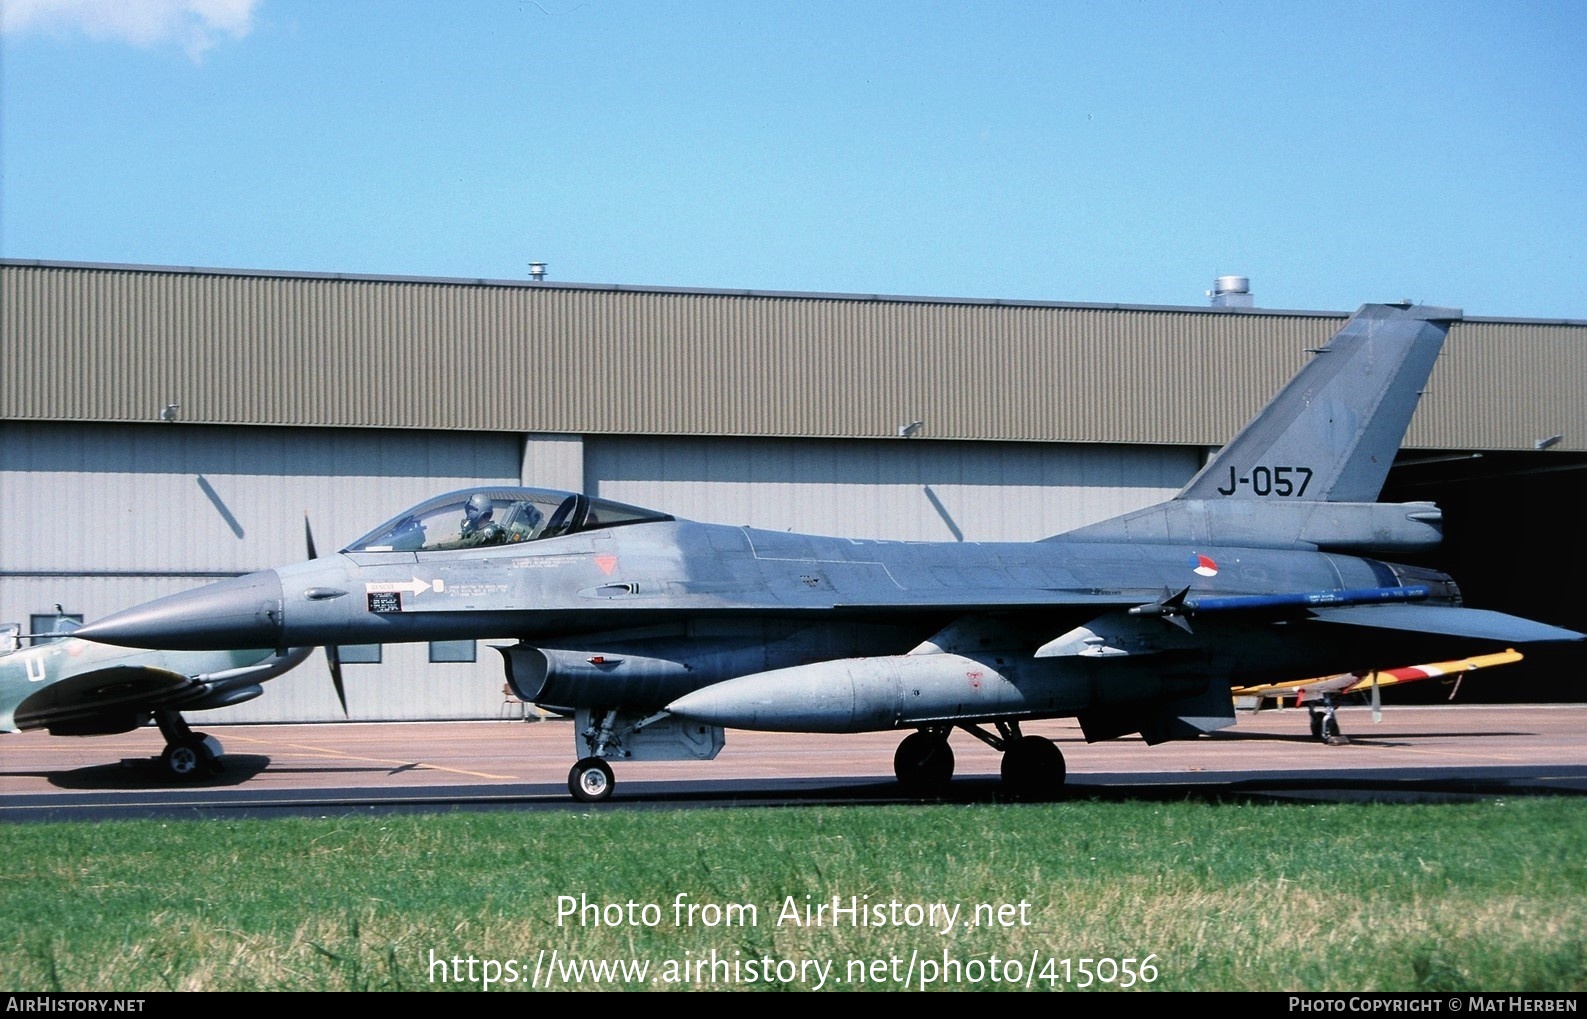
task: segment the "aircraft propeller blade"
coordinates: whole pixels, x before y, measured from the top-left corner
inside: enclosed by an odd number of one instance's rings
[[[345,717],[349,715],[339,655],[335,645],[325,645],[323,649],[326,656],[334,688]],[[305,535],[307,556],[311,560],[318,558],[309,518],[305,511]]]

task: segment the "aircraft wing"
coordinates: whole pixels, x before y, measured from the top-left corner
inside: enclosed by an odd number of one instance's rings
[[[1524,656],[1512,648],[1503,652],[1474,656],[1457,660],[1380,670],[1375,673],[1376,686],[1385,687],[1445,676],[1460,675],[1470,671],[1520,661]],[[1325,693],[1346,694],[1367,691],[1374,685],[1374,674],[1346,673],[1338,676],[1237,687],[1231,691],[1234,696],[1272,697],[1293,695],[1302,698]]]
[[[1521,661],[1524,656],[1512,648],[1503,652],[1476,656],[1458,660],[1383,670],[1376,672],[1376,682],[1379,687],[1384,687],[1451,675],[1457,675],[1483,668]],[[1374,684],[1373,677],[1370,673],[1342,691],[1349,694],[1367,690]]]
[[[1230,691],[1234,697],[1294,697],[1301,698],[1324,693],[1339,693],[1355,688],[1362,678],[1354,673],[1345,673],[1335,676],[1235,687]]]
[[[179,706],[192,696],[205,692],[205,685],[184,674],[150,666],[112,665],[79,674],[49,685],[23,700],[16,709],[14,723],[20,729],[54,726],[122,711],[146,711]]]
[[[1424,602],[1430,592],[1426,586],[1412,585],[1343,590],[1222,596],[1192,594],[1189,589],[1131,609],[1131,614],[1157,616],[1179,621],[1188,628],[1190,620],[1204,617],[1247,622],[1316,622],[1445,637],[1459,637],[1504,643],[1508,645],[1583,640],[1586,634],[1495,611]]]
[[[1313,610],[1314,620],[1325,623],[1494,641],[1507,645],[1582,640],[1586,635],[1562,628],[1495,611],[1442,605],[1399,604],[1375,606],[1354,606]]]
[[[846,600],[832,604],[834,611],[862,613],[867,616],[935,610],[963,613],[992,612],[1026,609],[1092,607],[1102,610],[1133,607],[1151,601],[1156,595],[1148,591],[1087,591],[1056,589],[1011,589],[978,591],[968,595],[963,590],[889,592],[885,598],[872,602]]]

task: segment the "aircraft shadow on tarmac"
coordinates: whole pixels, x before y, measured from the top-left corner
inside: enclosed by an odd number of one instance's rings
[[[1211,741],[1289,742],[1322,745],[1319,740],[1305,732],[1289,733],[1276,733],[1226,730],[1202,735],[1201,739]],[[1397,732],[1372,729],[1357,729],[1344,733],[1343,742],[1371,745],[1391,745],[1384,741],[1394,741],[1392,745],[1402,745],[1407,742],[1424,740],[1430,735],[1426,732]],[[1439,733],[1439,738],[1462,739],[1478,739],[1511,738],[1535,735],[1534,733],[1521,731],[1465,731],[1456,733],[1445,732]]]
[[[176,779],[169,774],[159,757],[125,758],[118,762],[96,765],[61,772],[11,772],[7,774],[30,775],[44,778],[54,787],[65,790],[97,791],[171,789],[211,789],[237,786],[256,777],[270,765],[272,759],[263,755],[227,754],[221,768],[198,778]]]
[[[95,765],[64,771],[0,771],[0,776],[44,778],[51,786],[61,790],[106,792],[122,790],[221,789],[239,786],[255,778],[269,768],[274,775],[321,774],[333,769],[337,775],[371,774],[388,776],[425,768],[423,763],[411,763],[394,766],[350,767],[339,761],[334,769],[299,766],[271,766],[272,759],[265,755],[228,754],[220,768],[200,778],[177,779],[169,775],[158,757],[124,759],[119,762]]]
[[[629,795],[597,808],[700,806],[901,805],[1031,805],[1096,802],[1201,802],[1209,805],[1233,803],[1326,802],[1429,803],[1539,795],[1587,796],[1587,789],[1542,784],[1545,776],[1473,776],[1466,770],[1450,768],[1405,779],[1389,768],[1379,777],[1319,776],[1142,783],[1129,776],[1109,776],[1094,785],[1081,776],[1056,797],[1037,799],[1010,796],[995,777],[954,780],[939,796],[923,797],[906,795],[897,783],[885,780],[870,784],[774,789],[749,783],[710,783],[707,789],[649,793],[636,781]]]

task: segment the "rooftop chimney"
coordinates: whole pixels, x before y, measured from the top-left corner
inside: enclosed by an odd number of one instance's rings
[[[1211,306],[1222,308],[1250,308],[1254,306],[1254,299],[1250,292],[1249,279],[1243,276],[1225,275],[1216,278],[1213,290],[1207,291],[1205,295],[1211,299]]]

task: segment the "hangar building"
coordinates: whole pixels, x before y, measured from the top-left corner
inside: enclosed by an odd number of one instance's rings
[[[701,520],[849,536],[951,541],[1033,540],[1168,498],[1335,332],[1349,313],[1226,307],[1162,307],[265,272],[6,260],[0,263],[0,620],[26,633],[49,629],[58,612],[87,619],[215,579],[304,558],[306,520],[322,552],[346,543],[431,494],[478,485],[520,484],[582,491]],[[1587,565],[1576,517],[1587,485],[1587,322],[1468,318],[1453,327],[1384,498],[1436,500],[1445,508],[1448,541],[1434,561],[1460,579],[1469,602],[1587,630],[1580,602],[1557,596]],[[351,715],[356,719],[492,718],[504,710],[500,658],[481,641],[343,649]],[[216,721],[293,721],[341,718],[319,654]]]

